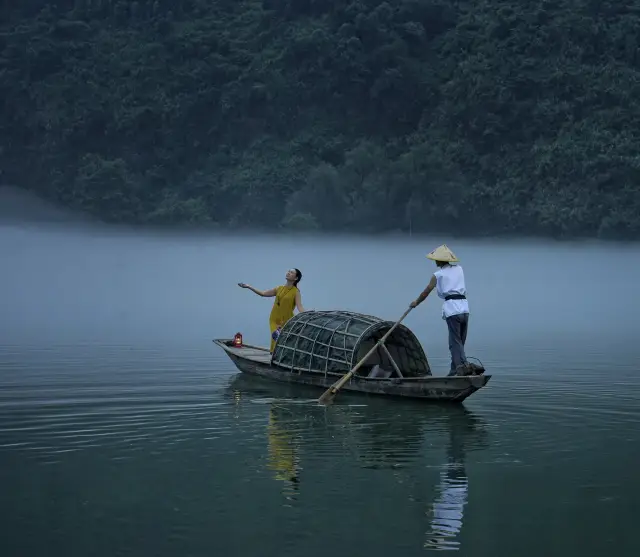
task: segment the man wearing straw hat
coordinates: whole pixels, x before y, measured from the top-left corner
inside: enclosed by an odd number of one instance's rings
[[[464,375],[470,373],[471,366],[467,363],[464,346],[466,341],[469,315],[469,311],[463,270],[460,265],[454,265],[460,259],[444,244],[431,251],[426,257],[434,261],[438,268],[432,277],[427,287],[409,307],[415,308],[424,301],[435,287],[438,297],[444,300],[442,311],[442,317],[447,323],[449,334],[449,347],[451,355],[451,369],[448,375]]]

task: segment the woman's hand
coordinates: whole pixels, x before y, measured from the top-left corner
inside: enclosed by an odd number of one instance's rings
[[[250,290],[256,294],[262,297],[272,297],[276,296],[276,288],[274,288],[264,291],[259,290],[246,283],[238,283],[239,287]]]

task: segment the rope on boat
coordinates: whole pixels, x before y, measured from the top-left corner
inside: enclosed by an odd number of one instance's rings
[[[471,359],[472,360],[476,360],[480,365],[483,369],[486,369],[484,365],[479,358],[475,357],[467,357],[467,360]]]

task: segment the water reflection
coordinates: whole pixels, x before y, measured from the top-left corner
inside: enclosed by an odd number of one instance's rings
[[[448,429],[449,437],[447,447],[447,457],[440,473],[440,482],[437,488],[437,495],[431,507],[427,513],[430,521],[430,527],[427,533],[424,545],[425,549],[444,550],[459,549],[458,537],[462,527],[464,508],[468,499],[469,480],[466,471],[466,451],[472,449],[486,448],[488,445],[487,430],[480,418],[470,412],[466,411],[457,419],[450,420]]]
[[[309,460],[319,457],[347,457],[349,463],[363,469],[386,471],[398,486],[403,486],[408,507],[418,508],[424,519],[421,529],[424,533],[421,545],[426,550],[459,550],[465,507],[469,494],[469,481],[466,470],[466,456],[469,451],[488,448],[489,440],[486,424],[481,418],[461,405],[417,403],[413,401],[387,400],[370,397],[344,397],[339,404],[328,408],[314,404],[313,397],[316,391],[299,386],[282,385],[239,374],[231,382],[228,393],[237,402],[265,404],[269,406],[267,427],[268,453],[267,468],[274,472],[273,478],[284,483],[283,493],[288,500],[295,499],[305,482],[302,478],[301,452]],[[429,472],[435,467],[440,468],[438,485],[428,485]],[[445,448],[445,461],[442,462],[441,450]]]
[[[284,482],[283,495],[289,500],[295,499],[299,490],[298,485],[299,481],[300,461],[297,447],[297,443],[292,434],[283,426],[278,417],[278,406],[272,405],[269,410],[269,421],[267,427],[268,451],[268,468],[275,472],[275,479]]]

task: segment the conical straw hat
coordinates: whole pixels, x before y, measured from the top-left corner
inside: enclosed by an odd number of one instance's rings
[[[446,244],[444,244],[431,251],[426,257],[434,261],[447,262],[458,262],[459,260],[452,251],[448,248]]]

